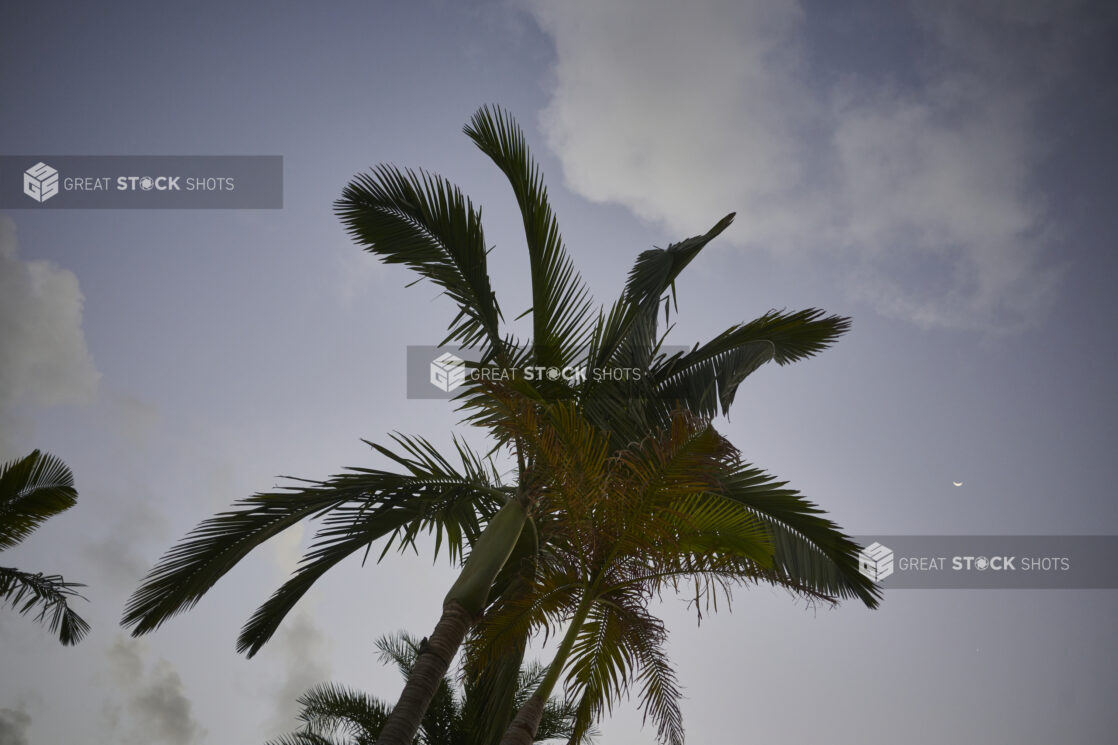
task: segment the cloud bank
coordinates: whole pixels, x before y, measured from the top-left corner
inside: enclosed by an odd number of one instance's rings
[[[44,260],[23,260],[18,257],[15,223],[9,218],[0,216],[0,431],[10,431],[14,406],[24,404],[51,404],[74,403],[91,400],[96,391],[100,375],[87,348],[82,328],[83,296],[76,276],[70,271]],[[0,439],[0,452],[10,454],[10,445]]]
[[[739,212],[728,238],[739,246],[821,258],[839,270],[849,291],[882,313],[926,326],[1012,330],[1031,323],[1052,302],[1059,277],[1046,255],[1054,230],[1036,173],[1045,152],[1036,117],[1045,97],[1072,68],[1076,15],[1071,3],[953,2],[878,7],[871,16],[892,15],[880,27],[837,34],[846,18],[790,0],[673,2],[578,0],[530,6],[542,29],[554,39],[556,54],[553,97],[540,116],[541,129],[561,161],[567,186],[593,201],[619,203],[681,237],[703,232],[727,211]],[[914,43],[894,43],[887,64],[869,62],[852,41],[904,31]]]

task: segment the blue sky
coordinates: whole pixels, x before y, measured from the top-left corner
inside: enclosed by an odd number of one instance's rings
[[[400,688],[395,673],[377,664],[371,641],[398,628],[426,635],[454,571],[423,556],[392,557],[377,567],[348,562],[318,585],[266,650],[249,662],[232,651],[237,628],[293,567],[305,536],[291,532],[255,553],[193,610],[137,642],[116,626],[125,599],[158,556],[201,519],[287,475],[318,477],[379,461],[361,441],[403,430],[448,445],[457,420],[447,403],[404,397],[405,347],[439,342],[453,309],[398,267],[383,267],[348,241],[331,207],[351,176],[379,162],[432,169],[459,184],[483,209],[494,285],[509,319],[528,306],[527,263],[514,202],[503,178],[459,130],[478,105],[498,102],[517,116],[544,171],[569,252],[600,304],[615,298],[636,253],[704,232],[728,211],[739,217],[681,278],[675,343],[692,343],[773,308],[819,307],[854,318],[853,331],[819,358],[754,374],[721,427],[751,460],[792,482],[852,534],[1116,534],[1115,380],[1116,162],[1115,11],[1102,2],[617,2],[331,3],[320,6],[19,3],[0,27],[1,154],[283,155],[283,211],[8,211],[0,215],[0,458],[46,449],[74,468],[80,503],[0,561],[86,582],[91,637],[66,650],[25,617],[0,612],[0,743],[255,743],[293,727],[294,698],[315,680],[337,680],[391,699]],[[690,742],[787,741],[961,743],[1102,742],[1118,723],[1111,704],[1118,677],[1111,623],[1118,604],[1114,591],[893,591],[875,613],[853,605],[813,613],[780,593],[754,588],[699,627],[680,601],[664,599]],[[655,741],[631,703],[601,727],[610,745]]]

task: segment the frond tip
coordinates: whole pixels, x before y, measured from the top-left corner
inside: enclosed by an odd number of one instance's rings
[[[34,621],[44,623],[52,634],[57,634],[62,645],[75,645],[91,630],[89,624],[70,608],[68,602],[73,597],[85,598],[74,589],[85,585],[78,583],[67,582],[59,575],[33,574],[6,567],[0,567],[0,600],[5,601],[23,615],[38,610]]]

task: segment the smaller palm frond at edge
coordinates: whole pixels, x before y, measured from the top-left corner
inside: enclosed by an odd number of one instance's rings
[[[14,459],[0,466],[0,549],[10,548],[21,542],[47,519],[68,509],[76,503],[77,496],[72,472],[58,457],[36,450],[27,456]]]
[[[76,597],[85,598],[74,589],[86,586],[80,583],[67,582],[59,575],[34,574],[7,567],[0,567],[0,600],[9,604],[21,614],[28,614],[38,609],[35,622],[44,623],[52,634],[57,633],[62,645],[73,645],[80,641],[90,630],[89,624],[69,606],[68,601]]]

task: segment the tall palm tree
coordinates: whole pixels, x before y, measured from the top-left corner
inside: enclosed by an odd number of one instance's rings
[[[267,745],[374,745],[392,708],[387,702],[341,685],[324,683],[310,688],[298,699],[303,708],[298,717],[304,723],[299,730],[271,741]],[[418,745],[475,745],[476,733],[484,728],[479,716],[481,709],[477,688],[468,681],[459,692],[450,677],[446,676],[441,682],[435,697],[423,718],[418,735]],[[571,740],[574,730],[574,708],[569,704],[554,699],[546,702],[534,743],[556,739]],[[380,638],[376,643],[381,661],[394,664],[406,678],[410,673],[424,644],[405,633]],[[533,661],[519,669],[516,705],[521,705],[538,686],[544,674],[543,666]],[[577,736],[574,743],[588,743],[596,733],[592,731]]]
[[[664,355],[657,320],[683,268],[733,221],[729,214],[705,234],[639,255],[620,298],[608,309],[593,313],[587,290],[565,251],[541,176],[518,126],[503,111],[482,107],[464,131],[508,177],[523,218],[531,276],[533,341],[524,345],[502,332],[502,314],[490,285],[480,213],[455,185],[436,175],[381,165],[353,180],[335,207],[354,240],[387,262],[403,264],[440,287],[459,307],[443,343],[479,349],[482,364],[513,371],[528,366],[563,368],[584,363],[594,368],[625,367],[641,371],[640,379],[516,381],[514,395],[503,395],[480,376],[470,378],[458,398],[466,421],[489,431],[517,464],[513,482],[503,483],[493,462],[456,440],[458,466],[421,438],[395,435],[397,449],[372,445],[401,470],[354,469],[333,478],[243,499],[235,508],[204,521],[159,561],[129,601],[123,621],[137,635],[150,632],[174,615],[193,606],[219,578],[255,547],[303,519],[321,518],[322,525],[295,574],[247,621],[237,647],[251,656],[270,638],[284,617],[320,575],[345,558],[385,538],[380,557],[393,547],[412,547],[420,533],[434,533],[436,554],[445,547],[453,562],[466,557],[459,576],[444,599],[443,612],[380,736],[382,744],[409,744],[450,663],[466,637],[492,603],[529,592],[540,557],[568,512],[541,510],[565,483],[562,471],[541,461],[542,450],[529,448],[523,422],[572,410],[606,435],[607,459],[669,426],[677,409],[706,421],[728,410],[743,379],[765,362],[789,363],[821,352],[846,330],[849,321],[812,309],[795,313],[771,312],[750,323],[734,325],[710,341],[679,354]],[[879,591],[857,572],[856,546],[806,500],[758,470],[743,466],[738,481],[727,478],[720,497],[738,507],[727,519],[749,514],[763,525],[770,545],[770,575],[833,598],[857,597],[873,607]],[[512,695],[525,639],[485,667],[479,685],[485,687],[495,738],[513,716]]]
[[[72,507],[77,499],[72,472],[63,462],[54,456],[35,450],[30,455],[7,462],[0,469],[0,550],[8,549],[20,543],[48,519]],[[8,567],[0,567],[0,598],[24,614],[38,611],[35,620],[46,625],[52,634],[57,633],[62,645],[74,645],[85,636],[90,627],[68,604],[72,597],[82,597],[75,589],[85,585],[65,581],[61,576],[27,572]]]

